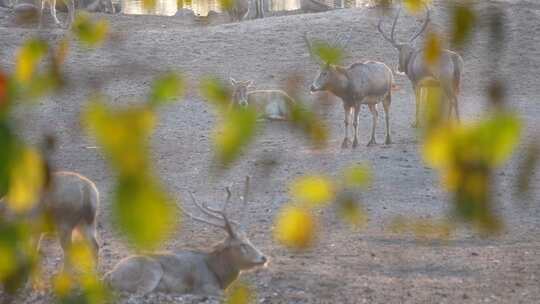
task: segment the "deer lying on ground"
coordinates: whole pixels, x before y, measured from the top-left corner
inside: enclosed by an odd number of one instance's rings
[[[77,173],[71,172],[62,171],[52,173],[50,183],[44,191],[41,197],[34,207],[28,213],[28,220],[31,221],[39,220],[40,217],[44,217],[51,222],[59,240],[64,254],[64,266],[71,267],[70,262],[66,260],[72,241],[72,235],[74,231],[78,231],[88,242],[92,250],[97,266],[99,247],[96,235],[96,220],[99,203],[99,193],[94,183],[87,178]],[[7,217],[11,216],[8,203],[7,198],[3,198],[0,202],[3,211],[3,215]],[[36,250],[40,252],[41,241],[45,233],[41,231],[37,238]]]
[[[391,103],[391,94],[393,83],[393,77],[391,69],[383,63],[374,61],[368,61],[360,63],[354,63],[348,67],[344,67],[321,62],[317,59],[313,52],[311,42],[305,33],[304,38],[312,58],[318,61],[321,65],[319,73],[310,88],[311,93],[322,91],[327,91],[342,99],[345,113],[345,136],[342,144],[342,148],[347,148],[350,144],[348,133],[350,116],[353,116],[354,139],[352,143],[353,148],[358,147],[358,119],[361,104],[367,104],[373,118],[372,124],[371,137],[368,146],[376,144],[375,136],[375,132],[378,116],[376,104],[382,102],[385,113],[386,127],[386,144],[391,144],[389,120],[389,111]]]
[[[186,294],[185,293],[221,296],[223,292],[231,283],[235,281],[241,272],[267,263],[267,258],[257,249],[250,242],[240,230],[237,222],[229,220],[226,213],[226,208],[230,201],[231,195],[230,189],[226,187],[227,197],[221,210],[208,207],[199,203],[192,193],[191,196],[193,203],[208,218],[204,218],[195,216],[179,206],[182,212],[193,220],[221,228],[227,232],[227,237],[215,246],[211,252],[183,251],[130,256],[120,261],[110,272],[105,275],[105,280],[114,290],[136,293],[142,295],[155,291],[160,292]],[[249,178],[246,178],[244,193],[242,200],[245,206],[249,187]]]
[[[233,87],[232,106],[249,107],[253,107],[261,118],[272,120],[286,120],[290,118],[290,111],[295,102],[288,94],[280,90],[260,90],[248,91],[248,88],[252,85],[252,81],[237,81],[232,78],[230,80]]]
[[[461,75],[463,70],[463,60],[460,55],[452,51],[445,49],[441,50],[438,66],[429,66],[424,61],[424,52],[422,47],[417,47],[413,46],[413,42],[425,31],[430,20],[430,11],[426,6],[426,17],[422,26],[419,31],[412,36],[407,43],[397,43],[394,37],[395,27],[401,11],[400,7],[393,21],[390,37],[387,36],[382,29],[382,18],[380,19],[377,27],[384,39],[391,43],[393,47],[397,49],[399,53],[399,57],[398,72],[406,74],[412,85],[415,95],[416,112],[413,127],[419,126],[419,103],[420,85],[421,81],[427,78],[433,78],[439,81],[446,96],[449,102],[449,108],[448,115],[451,115],[453,107],[457,119],[459,120],[458,97],[460,90]]]

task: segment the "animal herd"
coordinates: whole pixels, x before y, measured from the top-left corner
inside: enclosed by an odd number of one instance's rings
[[[208,252],[183,251],[131,256],[120,261],[103,279],[114,289],[141,294],[157,291],[180,293],[196,293],[219,296],[243,271],[267,264],[268,260],[246,237],[242,231],[240,222],[229,219],[226,208],[232,199],[231,189],[226,188],[226,197],[221,209],[212,208],[200,202],[191,193],[192,203],[202,214],[197,216],[180,207],[183,214],[196,221],[223,229],[228,236]],[[374,61],[364,61],[345,67],[319,62],[321,68],[310,88],[311,92],[328,91],[343,100],[345,134],[341,148],[358,147],[358,125],[360,105],[367,105],[373,117],[369,146],[375,144],[375,130],[378,117],[377,104],[382,104],[385,113],[386,135],[385,144],[391,144],[390,129],[390,109],[394,85],[393,72],[385,63]],[[96,221],[99,204],[99,193],[93,182],[79,174],[71,172],[57,172],[52,175],[51,185],[35,207],[37,213],[45,212],[52,217],[64,254],[70,249],[72,233],[76,230],[89,241],[97,261],[99,247],[96,236]],[[390,35],[384,33],[381,20],[377,27],[380,33],[399,53],[398,71],[407,75],[417,96],[420,86],[420,80],[431,76],[439,81],[447,97],[450,106],[458,117],[458,98],[463,62],[457,53],[445,49],[441,55],[439,69],[432,69],[424,63],[422,49],[412,44],[425,30],[430,18],[429,9],[426,9],[426,18],[420,30],[406,43],[398,43],[395,38],[395,30],[400,11],[394,18]],[[289,120],[291,106],[296,102],[286,93],[279,90],[249,90],[252,81],[239,81],[230,78],[233,89],[231,107],[254,107],[262,118],[273,120]],[[245,182],[243,194],[239,200],[244,204],[248,203],[250,181],[248,176]],[[312,44],[306,33],[304,37],[310,54],[315,58]],[[349,126],[352,120],[353,134],[352,143],[349,137]],[[415,125],[419,122],[417,109]]]

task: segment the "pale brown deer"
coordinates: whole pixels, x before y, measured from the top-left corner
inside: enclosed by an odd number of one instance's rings
[[[105,276],[105,280],[114,290],[137,293],[141,295],[153,292],[159,292],[185,294],[200,294],[216,296],[221,296],[223,292],[231,283],[235,281],[242,271],[248,270],[267,264],[267,259],[257,248],[253,246],[240,229],[239,223],[228,219],[226,209],[231,199],[231,191],[226,187],[227,197],[221,209],[214,209],[199,203],[194,195],[190,193],[193,203],[207,218],[196,216],[179,206],[183,214],[198,222],[200,222],[223,229],[227,233],[227,237],[208,252],[188,251],[190,250],[130,256],[122,260]],[[246,178],[244,193],[241,199],[245,207],[249,190],[249,178]]]
[[[396,25],[402,9],[401,6],[397,12],[392,24],[390,36],[386,35],[382,28],[383,18],[380,19],[377,27],[384,39],[391,43],[394,48],[399,51],[399,57],[398,72],[403,73],[408,77],[412,85],[415,96],[415,120],[413,127],[419,126],[420,98],[420,85],[421,81],[427,78],[433,78],[440,82],[442,88],[449,102],[449,109],[448,114],[449,116],[454,108],[456,117],[459,121],[459,110],[458,97],[460,90],[461,79],[464,63],[460,55],[452,51],[445,49],[441,51],[438,64],[431,66],[425,63],[424,48],[414,46],[414,42],[426,29],[430,20],[430,10],[426,6],[426,17],[419,31],[414,34],[406,43],[397,42],[394,36]]]
[[[388,66],[381,62],[373,61],[367,61],[359,63],[354,63],[347,67],[329,64],[318,60],[312,49],[312,45],[306,33],[304,38],[312,58],[318,61],[321,67],[317,76],[310,88],[310,92],[327,91],[342,99],[345,115],[344,126],[345,124],[345,136],[341,148],[348,148],[350,144],[348,133],[351,115],[353,117],[354,139],[352,143],[353,148],[358,147],[358,119],[361,104],[367,104],[372,116],[372,123],[371,138],[367,146],[376,144],[375,135],[375,131],[378,117],[377,104],[382,102],[385,113],[386,129],[386,144],[391,144],[389,120],[391,100],[391,95],[393,83],[393,75],[391,70]]]

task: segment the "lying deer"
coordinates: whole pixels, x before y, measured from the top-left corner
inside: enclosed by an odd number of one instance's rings
[[[453,107],[457,119],[459,120],[458,97],[460,90],[461,75],[463,70],[463,60],[460,55],[452,51],[444,49],[441,52],[439,59],[438,66],[434,67],[427,65],[424,61],[424,52],[422,47],[416,47],[412,44],[425,30],[430,20],[430,11],[426,6],[426,17],[422,26],[419,31],[412,36],[407,43],[398,43],[394,37],[395,28],[401,11],[400,7],[393,21],[390,36],[387,36],[382,29],[382,17],[379,21],[377,28],[384,39],[391,43],[394,48],[399,51],[399,59],[398,72],[407,75],[412,85],[415,95],[415,104],[416,108],[415,121],[412,126],[416,128],[419,124],[419,103],[420,85],[421,81],[427,78],[434,78],[440,82],[443,90],[449,101],[449,116]]]
[[[97,266],[99,247],[96,236],[96,220],[99,203],[99,193],[94,183],[87,178],[77,173],[72,172],[60,171],[52,174],[50,183],[35,206],[27,213],[28,220],[32,221],[44,216],[52,223],[62,248],[64,256],[64,266],[70,266],[70,262],[65,260],[72,243],[72,234],[76,230],[87,240],[93,251],[94,256]],[[4,209],[4,216],[9,217],[11,212],[8,206],[7,197],[0,200],[2,209]],[[42,239],[45,233],[39,233],[37,240],[36,250],[39,252]]]
[[[260,90],[248,91],[248,88],[252,86],[252,81],[237,81],[232,78],[230,80],[233,87],[233,93],[232,100],[233,106],[250,107],[254,108],[261,118],[272,120],[285,120],[289,119],[291,107],[294,105],[295,101],[286,93],[280,90]]]
[[[393,75],[391,69],[383,63],[374,61],[367,61],[360,63],[354,63],[348,67],[344,67],[321,62],[319,62],[321,66],[319,73],[310,88],[311,93],[322,91],[327,91],[342,99],[345,113],[345,136],[342,144],[342,148],[347,148],[350,144],[348,133],[350,116],[353,116],[354,139],[352,144],[353,148],[358,146],[358,119],[361,104],[367,104],[373,118],[372,123],[371,138],[367,146],[376,144],[375,136],[375,132],[378,116],[376,105],[382,102],[385,113],[386,129],[386,144],[391,144],[389,120],[389,111],[391,103],[391,93],[393,86]],[[305,33],[304,38],[311,56],[315,60],[319,61],[313,52],[311,42]]]
[[[130,256],[120,261],[110,272],[105,275],[105,281],[114,289],[118,291],[131,292],[142,295],[153,292],[204,294],[205,295],[221,296],[224,290],[238,277],[241,272],[267,263],[267,258],[257,249],[250,242],[240,230],[237,222],[229,220],[226,214],[226,208],[230,201],[231,195],[230,189],[226,187],[227,197],[221,210],[208,207],[199,203],[194,195],[190,193],[193,203],[207,218],[198,217],[188,212],[181,207],[182,213],[197,221],[221,228],[227,232],[227,237],[219,243],[209,252],[183,251]],[[246,205],[250,178],[246,178],[244,194],[242,201]]]

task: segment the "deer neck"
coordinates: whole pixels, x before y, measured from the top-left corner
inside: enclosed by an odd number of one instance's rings
[[[345,100],[345,99],[349,99],[351,91],[350,90],[350,83],[348,75],[346,68],[345,68],[337,66],[335,68],[335,73],[332,87],[331,92],[335,95]]]
[[[215,275],[222,289],[225,289],[239,276],[240,270],[238,266],[234,265],[233,260],[227,248],[221,248],[215,250],[209,254],[206,262],[208,266]]]

